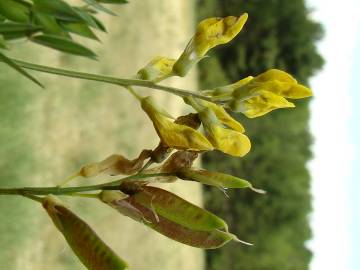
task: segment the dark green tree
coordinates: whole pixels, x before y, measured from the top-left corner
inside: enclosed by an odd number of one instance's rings
[[[252,181],[256,186],[264,189],[269,193],[259,199],[259,195],[242,191],[229,191],[230,200],[219,190],[208,188],[205,193],[206,207],[225,218],[229,223],[231,229],[243,239],[252,242],[254,246],[248,247],[231,244],[221,249],[207,252],[208,269],[241,270],[252,269],[256,270],[279,269],[308,269],[312,253],[306,248],[306,242],[312,236],[307,218],[311,210],[310,179],[306,164],[311,157],[311,136],[308,130],[309,110],[307,101],[296,102],[297,109],[283,113],[280,109],[262,117],[248,121],[245,117],[235,116],[244,124],[247,134],[252,141],[252,151],[241,160],[228,158],[220,153],[210,153],[204,157],[205,166],[209,169],[226,172]],[[259,0],[255,1],[233,0],[199,0],[198,5],[199,20],[211,16],[220,16],[235,15],[248,12],[249,18],[241,34],[233,41],[232,46],[225,46],[212,52],[212,57],[204,60],[200,67],[200,80],[202,89],[210,89],[217,85],[231,83],[249,75],[256,75],[270,68],[279,68],[287,71],[301,82],[306,84],[308,80],[323,64],[323,60],[316,49],[316,43],[322,36],[322,26],[309,18],[310,11],[302,0]]]

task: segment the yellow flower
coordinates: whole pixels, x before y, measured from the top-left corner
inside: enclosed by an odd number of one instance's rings
[[[289,74],[283,71],[276,69],[270,69],[254,78],[246,84],[238,88],[233,91],[233,97],[238,98],[245,98],[251,96],[257,95],[260,91],[267,91],[271,92],[275,94],[286,98],[297,99],[308,97],[312,95],[312,93],[310,89],[302,85],[298,84],[296,80]]]
[[[285,98],[298,99],[308,97],[312,95],[312,93],[310,89],[300,84],[289,74],[283,71],[275,69],[271,69],[255,77],[248,77],[233,84],[215,89],[211,92],[207,91],[208,95],[212,95],[215,100],[226,102],[226,107],[230,108],[232,111],[241,112],[250,118],[261,116],[275,109],[282,108],[290,108],[296,106]]]
[[[202,100],[201,103],[203,105],[206,107],[210,108],[215,114],[218,119],[224,124],[232,129],[242,133],[245,131],[244,127],[237,121],[228,114],[224,108],[214,103]]]
[[[291,108],[296,106],[292,103],[287,101],[285,98],[267,91],[260,91],[257,96],[242,101],[238,100],[233,100],[229,103],[229,107],[234,111],[242,112],[244,114],[249,118],[253,118],[261,116],[273,110],[280,108]]]
[[[161,140],[162,143],[171,148],[180,149],[185,149],[197,151],[211,150],[214,148],[209,141],[200,133],[194,129],[187,126],[174,123],[162,110],[158,108],[151,97],[146,97],[141,100],[141,104],[142,108],[147,114],[152,121],[156,131]]]
[[[221,18],[217,17],[205,19],[198,24],[196,32],[186,47],[184,51],[174,65],[173,69],[173,73],[179,76],[185,76],[192,66],[205,57],[206,53],[215,46],[227,43],[233,39],[242,29],[248,17],[247,12],[238,17],[232,16]]]
[[[158,56],[153,59],[143,68],[138,71],[137,76],[139,78],[145,80],[156,81],[156,82],[164,79],[170,76],[171,76],[173,66],[176,61],[177,60],[161,56]]]
[[[211,108],[204,108],[199,112],[199,116],[201,120],[205,130],[206,136],[215,148],[227,154],[241,157],[245,155],[250,151],[251,145],[249,138],[241,132],[231,129],[224,128],[214,112]]]
[[[194,49],[198,57],[202,57],[212,48],[218,45],[227,43],[233,39],[242,29],[248,18],[248,14],[244,12],[244,14],[238,17],[230,16],[223,18],[215,17],[217,18],[209,18],[204,20],[199,23],[194,37],[193,42]]]

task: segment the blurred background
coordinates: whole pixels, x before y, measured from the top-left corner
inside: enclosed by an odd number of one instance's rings
[[[247,119],[239,114],[235,115],[244,126],[252,144],[252,151],[243,158],[233,158],[214,152],[204,155],[201,163],[204,168],[236,175],[267,191],[265,196],[242,190],[228,190],[229,199],[218,189],[207,188],[191,183],[177,183],[165,187],[220,216],[228,222],[230,230],[244,240],[253,243],[252,247],[231,243],[220,249],[205,252],[170,240],[96,202],[80,199],[65,200],[135,269],[194,270],[231,270],[318,269],[351,270],[360,269],[356,256],[359,252],[360,202],[356,195],[359,175],[358,161],[359,111],[355,103],[359,99],[358,88],[360,35],[359,4],[357,0],[343,0],[339,10],[338,4],[323,0],[255,0],[251,1],[239,0],[131,0],[129,4],[113,8],[120,16],[114,17],[106,15],[100,17],[108,29],[108,34],[98,33],[101,43],[83,41],[99,55],[98,62],[17,41],[8,55],[36,63],[121,77],[130,77],[156,54],[178,58],[193,33],[197,22],[207,17],[237,15],[248,12],[249,19],[241,33],[230,43],[215,49],[187,77],[167,80],[164,84],[190,89],[209,89],[234,82],[249,75],[256,75],[270,68],[278,68],[289,72],[302,83],[311,86],[314,92],[314,99],[296,101],[296,108],[291,110],[278,110],[257,119]],[[158,141],[152,126],[136,100],[121,88],[102,84],[33,73],[47,88],[43,91],[0,62],[0,187],[11,187],[56,185],[84,164],[100,160],[113,153],[122,153],[133,159],[143,148],[154,148]],[[0,269],[49,269],[61,270],[83,269],[40,206],[24,199],[0,196]],[[187,110],[179,99],[163,94],[156,93],[156,97],[171,113],[178,114]],[[143,94],[154,92],[143,88]]]

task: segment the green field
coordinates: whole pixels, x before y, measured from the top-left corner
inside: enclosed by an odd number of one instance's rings
[[[83,164],[100,160],[113,153],[122,153],[133,159],[143,148],[152,148],[157,145],[158,140],[151,124],[141,110],[139,104],[124,89],[99,83],[63,78],[36,73],[31,73],[46,85],[46,89],[42,90],[0,63],[0,187],[42,186],[55,185],[75,171]],[[178,57],[192,34],[194,26],[194,1],[171,0],[131,0],[130,4],[118,7],[119,17],[104,16],[103,20],[108,29],[109,35],[99,35],[103,43],[88,43],[99,55],[99,62],[65,55],[46,49],[20,42],[11,49],[11,56],[38,63],[88,72],[93,72],[122,77],[130,77],[154,56],[159,54],[174,57]],[[67,246],[61,234],[57,232],[43,209],[35,203],[22,198],[1,196],[0,201],[0,268],[11,270],[40,270],[44,269],[61,270],[84,269]],[[128,261],[132,269],[195,270],[204,269],[204,260],[203,251],[174,242],[156,233],[145,227],[119,215],[111,209],[95,201],[82,199],[65,199],[70,207],[80,214],[117,253]],[[198,204],[202,204],[201,187],[195,184],[176,183],[169,188]],[[160,93],[157,97],[174,115],[184,110],[179,99]],[[166,82],[172,85],[191,89],[196,87],[196,75],[193,71],[186,79],[170,80]],[[150,94],[150,89],[141,92]]]

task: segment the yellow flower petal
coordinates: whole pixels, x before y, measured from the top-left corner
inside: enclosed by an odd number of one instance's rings
[[[248,13],[245,13],[239,17],[230,16],[223,18],[209,18],[202,21],[198,25],[196,33],[194,37],[194,43],[195,51],[198,57],[202,57],[212,48],[220,44],[224,44],[230,41],[240,32],[244,25],[248,17]]]
[[[227,154],[235,156],[243,157],[249,152],[251,148],[251,144],[249,138],[245,135],[239,132],[229,129],[223,128],[218,125],[214,125],[211,127],[212,135],[209,139],[217,149]]]
[[[242,133],[245,131],[244,127],[237,121],[228,114],[224,108],[214,103],[205,101],[202,101],[202,104],[207,107],[211,109],[215,114],[218,119],[224,124],[232,129]]]
[[[209,141],[201,133],[190,127],[174,123],[157,109],[154,104],[150,97],[142,98],[141,104],[143,109],[147,114],[152,121],[156,131],[162,142],[164,144],[171,148],[181,149],[185,149],[197,151],[211,150],[214,148]]]
[[[176,61],[177,60],[161,56],[157,56],[152,60],[143,68],[139,70],[137,74],[139,79],[155,81],[161,80],[171,75],[173,66]]]
[[[257,76],[247,84],[235,89],[233,93],[233,97],[243,99],[256,95],[257,92],[262,91],[268,91],[278,95],[286,98],[297,99],[308,97],[312,95],[312,93],[310,89],[300,84],[289,74],[283,71],[275,69],[271,69]]]
[[[242,157],[248,153],[251,147],[251,143],[247,136],[235,130],[229,129],[222,127],[214,112],[210,108],[206,107],[199,112],[199,116],[203,124],[206,136],[215,148],[221,151],[230,155]]]
[[[239,111],[245,114],[249,118],[253,118],[261,116],[273,110],[281,108],[288,108],[295,107],[295,105],[284,98],[271,92],[267,91],[262,91],[258,93],[259,95],[243,101],[239,101],[235,100],[230,104],[230,108],[235,111]]]

